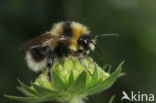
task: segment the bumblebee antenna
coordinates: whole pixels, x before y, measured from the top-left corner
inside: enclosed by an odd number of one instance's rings
[[[111,33],[107,34],[100,34],[95,36],[95,38],[107,36],[119,36],[119,34],[115,33]]]

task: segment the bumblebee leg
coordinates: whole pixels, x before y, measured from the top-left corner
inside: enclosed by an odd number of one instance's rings
[[[51,84],[52,88],[57,92],[57,91],[54,85],[51,74],[52,73],[52,69],[51,68],[53,64],[54,60],[54,52],[51,52],[49,56],[49,58],[47,64],[48,73],[47,76],[48,74],[48,79]]]
[[[85,69],[86,69],[90,76],[92,76],[92,75],[86,65],[81,57],[77,52],[75,55],[78,59],[79,61]]]

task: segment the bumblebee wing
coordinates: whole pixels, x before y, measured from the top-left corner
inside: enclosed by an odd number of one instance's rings
[[[57,37],[52,35],[48,33],[46,34],[44,34],[39,36],[26,41],[23,43],[22,42],[21,49],[30,49],[38,47],[44,45],[53,45],[57,43],[55,42],[66,42],[70,39],[68,37],[64,36],[59,36]]]
[[[48,44],[47,45],[52,41],[54,40],[54,37],[52,35],[48,34],[44,34],[39,36],[26,41],[23,43],[22,44],[20,48],[23,49],[29,49],[38,47],[44,44]]]

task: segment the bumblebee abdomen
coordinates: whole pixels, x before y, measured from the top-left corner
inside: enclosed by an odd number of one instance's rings
[[[38,62],[42,61],[46,56],[47,58],[47,56],[50,51],[50,47],[48,46],[44,46],[46,47],[40,47],[34,48],[29,50],[29,52],[31,55],[34,61]]]

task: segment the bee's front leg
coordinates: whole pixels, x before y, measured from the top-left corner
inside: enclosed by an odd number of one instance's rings
[[[92,76],[91,72],[90,72],[85,63],[78,52],[77,52],[70,50],[71,53],[76,57],[77,57],[77,58],[84,68],[86,69],[90,76]]]
[[[52,75],[52,69],[51,68],[53,65],[54,60],[55,56],[54,52],[52,50],[49,54],[49,59],[48,57],[47,65],[46,65],[48,70],[48,74],[46,75],[48,75],[48,79],[51,84],[52,88],[57,92],[58,92],[55,87],[53,81],[51,73]]]

